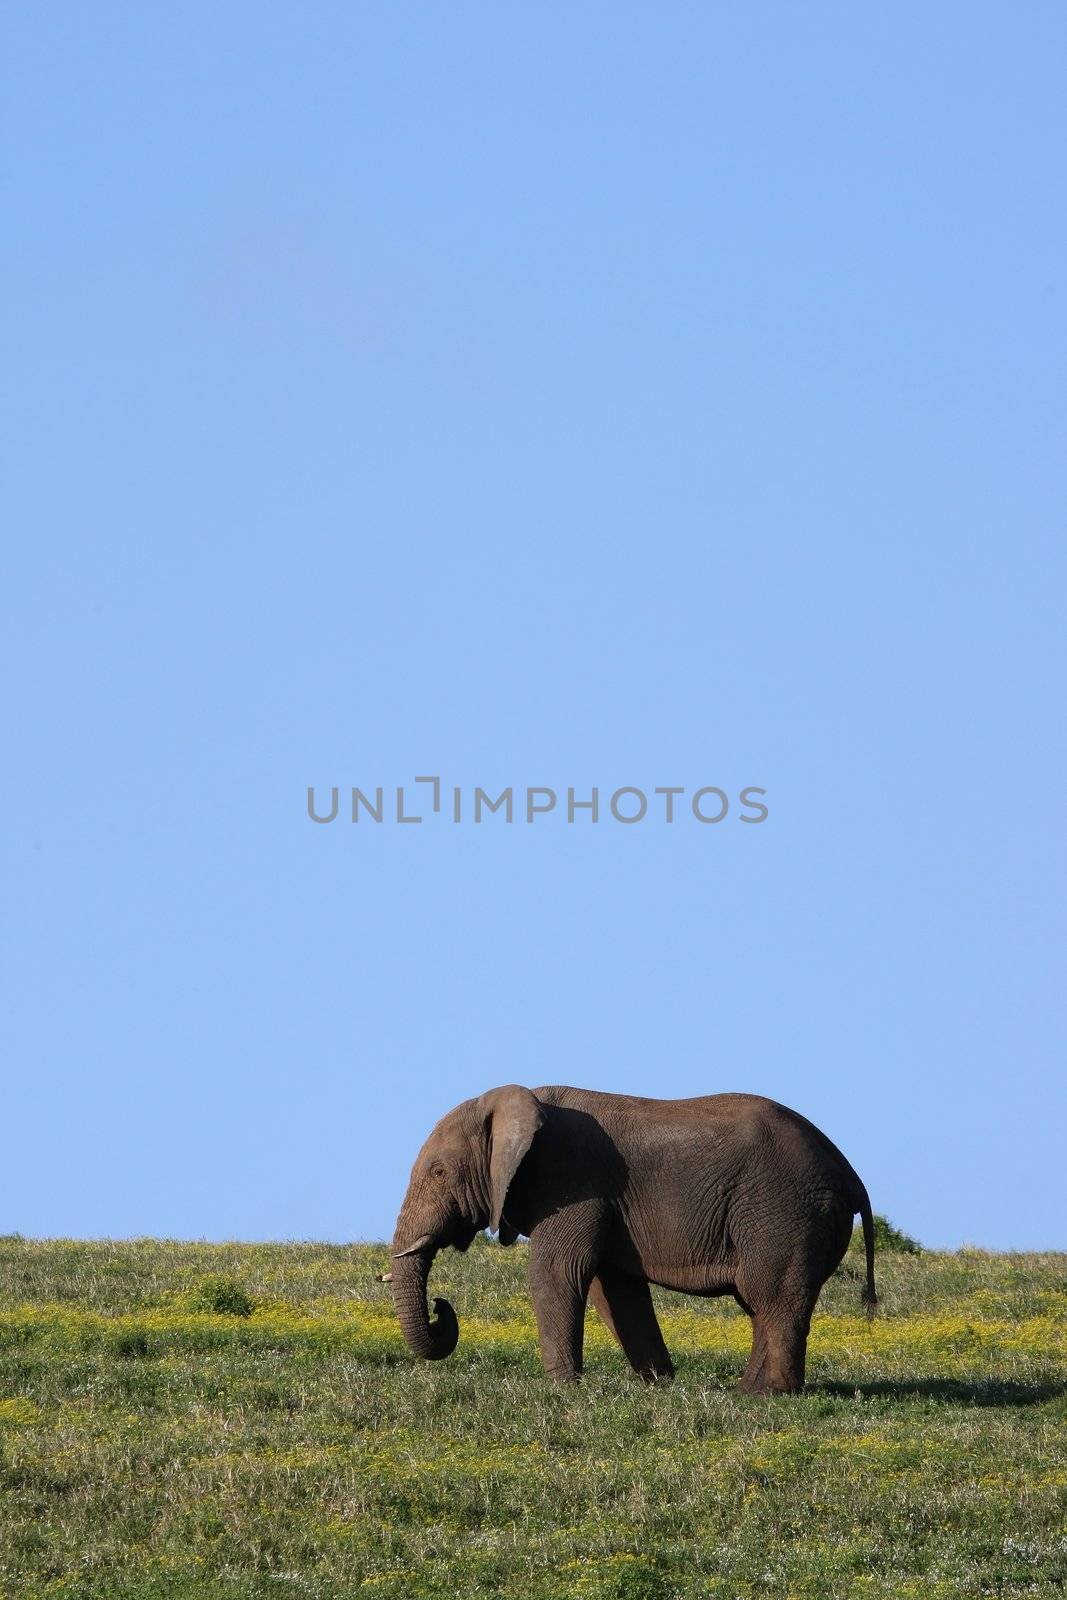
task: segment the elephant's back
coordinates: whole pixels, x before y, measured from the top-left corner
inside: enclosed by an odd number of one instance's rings
[[[805,1122],[798,1114],[766,1097],[744,1092],[728,1092],[688,1098],[668,1099],[619,1094],[560,1085],[553,1085],[533,1089],[534,1096],[544,1104],[583,1111],[606,1123],[620,1121],[672,1124],[685,1123],[706,1123],[775,1120],[779,1114]]]
[[[845,1156],[822,1131],[801,1114],[767,1097],[737,1091],[680,1099],[662,1099],[619,1094],[554,1085],[532,1091],[542,1104],[579,1111],[594,1118],[624,1156],[691,1152],[730,1158],[730,1166],[767,1158],[778,1173],[791,1168],[798,1176],[816,1169],[831,1179],[834,1189],[862,1192],[862,1184]]]

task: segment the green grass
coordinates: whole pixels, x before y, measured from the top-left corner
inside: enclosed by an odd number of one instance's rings
[[[461,1317],[461,1346],[447,1363],[415,1364],[399,1339],[387,1289],[374,1280],[387,1264],[385,1247],[39,1242],[0,1240],[0,1594],[126,1600],[143,1597],[509,1597],[662,1600],[672,1597],[1054,1596],[1067,1579],[1067,1255],[880,1253],[880,1310],[870,1325],[859,1312],[862,1259],[855,1247],[824,1292],[810,1342],[808,1393],[798,1398],[746,1399],[732,1387],[745,1362],[748,1323],[732,1303],[659,1295],[665,1334],[680,1371],[674,1385],[648,1388],[631,1379],[620,1355],[590,1312],[584,1384],[559,1390],[542,1377],[524,1279],[523,1251],[479,1243],[465,1259],[446,1252],[434,1270],[430,1292],[448,1293]]]

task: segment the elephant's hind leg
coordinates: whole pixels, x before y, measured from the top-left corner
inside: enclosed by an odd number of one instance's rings
[[[751,1355],[739,1385],[743,1391],[755,1394],[800,1392],[804,1387],[806,1347],[810,1317],[802,1313],[794,1314],[776,1307],[765,1311],[756,1310],[753,1316],[753,1341]]]
[[[603,1267],[590,1285],[589,1298],[602,1319],[618,1341],[632,1368],[646,1381],[674,1377],[674,1367],[663,1340],[647,1281]]]

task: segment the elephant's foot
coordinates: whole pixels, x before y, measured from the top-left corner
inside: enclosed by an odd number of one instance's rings
[[[573,1368],[556,1368],[550,1369],[546,1368],[546,1376],[556,1384],[576,1384],[580,1382],[581,1373]]]
[[[634,1368],[634,1377],[647,1384],[668,1384],[672,1382],[675,1376],[675,1370],[672,1362],[666,1365],[650,1364]]]
[[[737,1387],[741,1392],[752,1395],[794,1394],[803,1392],[805,1382],[771,1378],[761,1375],[750,1377],[746,1373],[738,1380]]]
[[[794,1318],[770,1318],[758,1315],[754,1318],[752,1351],[745,1371],[738,1384],[742,1392],[755,1395],[800,1393],[804,1385],[807,1326]]]

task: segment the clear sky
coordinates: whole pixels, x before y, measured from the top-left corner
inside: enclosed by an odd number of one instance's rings
[[[3,938],[4,1128],[0,1228],[34,1235],[355,1238],[389,1235],[415,1150],[443,1110],[500,1082],[569,1083],[665,1097],[748,1089],[796,1106],[844,1147],[881,1211],[931,1245],[1064,1246],[1064,637],[1067,15],[1062,4],[430,6],[101,3],[6,8],[5,474]],[[429,809],[429,774],[461,789],[553,786],[562,805],[534,821],[345,822],[345,790],[407,784],[411,808]],[[686,811],[625,826],[603,813],[620,785],[767,789],[766,822],[703,825]],[[342,818],[318,827],[305,814],[306,786],[342,787]],[[565,790],[596,786],[604,811],[566,823]]]

